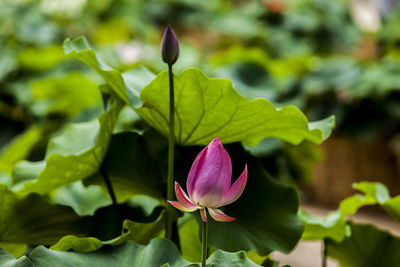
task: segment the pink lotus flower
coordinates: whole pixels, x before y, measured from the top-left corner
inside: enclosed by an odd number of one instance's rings
[[[228,216],[217,208],[227,205],[237,200],[243,192],[247,181],[247,164],[241,175],[231,187],[232,166],[230,158],[227,152],[217,137],[199,153],[193,163],[188,176],[186,185],[189,195],[189,197],[184,191],[179,184],[175,181],[175,188],[176,196],[178,201],[167,201],[172,205],[178,209],[187,212],[192,212],[199,209],[203,221],[207,222],[206,207],[211,217],[217,221],[226,222],[235,220],[235,218]]]

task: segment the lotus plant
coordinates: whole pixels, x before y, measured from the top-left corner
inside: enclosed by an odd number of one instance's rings
[[[177,201],[167,201],[176,208],[185,212],[191,212],[199,210],[202,220],[202,242],[203,246],[202,255],[202,266],[205,266],[207,246],[207,211],[214,220],[222,222],[229,222],[236,219],[223,213],[219,208],[235,201],[240,197],[244,190],[247,180],[247,164],[242,174],[231,187],[232,164],[229,155],[218,138],[217,136],[213,141],[200,152],[195,159],[188,174],[186,186],[187,187],[188,195],[186,193],[176,181],[175,184],[175,192]]]
[[[177,60],[179,56],[179,43],[177,38],[171,26],[168,25],[164,33],[161,44],[161,55],[164,63],[168,64],[169,80],[169,131],[168,160],[167,199],[171,199],[173,196],[173,184],[174,162],[174,148],[175,142],[174,138],[175,132],[174,126],[175,122],[174,117],[175,112],[174,95],[174,82],[172,66],[174,65]],[[171,239],[173,235],[173,229],[172,224],[177,222],[175,221],[171,221],[171,212],[169,208],[167,208],[165,226],[166,238]]]

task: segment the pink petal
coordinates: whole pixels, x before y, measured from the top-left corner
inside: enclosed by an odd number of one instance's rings
[[[247,165],[246,165],[244,170],[240,177],[237,179],[230,189],[225,192],[223,196],[219,205],[220,206],[224,206],[229,204],[235,201],[240,197],[244,190],[247,182],[248,173],[247,170]]]
[[[175,182],[175,191],[178,202],[180,202],[186,209],[190,209],[195,210],[199,208],[197,205],[193,204],[187,195],[184,191],[180,186],[179,183]]]
[[[192,212],[196,210],[198,208],[193,209],[190,209],[181,204],[180,202],[176,201],[168,201],[168,203],[169,203],[176,208],[182,211],[187,212]]]
[[[200,214],[203,222],[207,222],[207,217],[206,210],[207,209],[204,208],[200,209]]]
[[[198,175],[197,174],[199,169],[199,165],[202,165],[203,160],[204,162],[204,157],[207,151],[208,147],[206,146],[196,157],[192,165],[187,178],[187,189],[190,197],[191,196],[192,196],[196,179]]]
[[[187,182],[189,195],[192,201],[200,206],[215,207],[219,204],[224,193],[229,189],[231,180],[232,168],[231,161],[229,155],[222,145],[219,139],[216,137],[196,158],[189,173],[188,180]]]
[[[235,220],[235,218],[229,216],[223,213],[221,210],[217,209],[208,208],[209,213],[212,218],[217,221],[222,222],[230,222]]]

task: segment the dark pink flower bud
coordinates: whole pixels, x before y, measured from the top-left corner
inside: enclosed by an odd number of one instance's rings
[[[173,65],[177,60],[179,56],[179,43],[173,30],[171,26],[169,24],[165,31],[163,36],[161,46],[161,50],[162,58],[164,62],[170,65]]]

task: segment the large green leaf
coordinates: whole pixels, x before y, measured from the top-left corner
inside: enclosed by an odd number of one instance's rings
[[[98,208],[104,207],[109,205],[113,202],[111,200],[102,189],[98,186],[93,185],[86,187],[83,184],[81,180],[70,185],[62,187],[52,192],[51,193],[51,202],[59,204],[69,206],[73,208],[75,212],[81,216],[89,215],[93,215]]]
[[[354,184],[353,187],[358,190],[362,192],[367,196],[373,197],[380,206],[389,214],[400,223],[400,195],[392,198],[390,196],[388,190],[384,184],[373,182],[359,182],[361,183]]]
[[[97,119],[88,122],[78,123],[71,123],[64,128],[61,134],[51,139],[48,145],[45,160],[41,162],[29,163],[23,161],[15,167],[13,176],[15,183],[13,189],[22,194],[28,194],[32,192],[43,194],[47,193],[55,189],[83,179],[95,173],[98,169],[106,153],[119,112],[122,108],[122,104],[119,100],[115,100],[110,108]]]
[[[5,251],[1,249],[0,250],[0,266],[5,267],[34,267],[33,263],[25,256],[20,257],[22,258],[16,259]]]
[[[235,91],[231,82],[225,79],[214,79],[206,77],[201,70],[192,68],[185,71],[180,75],[174,78],[176,102],[176,139],[178,143],[185,145],[205,145],[217,135],[225,143],[242,141],[250,145],[255,145],[266,137],[273,137],[280,138],[296,145],[305,139],[319,144],[330,135],[334,123],[333,117],[309,125],[306,117],[299,109],[293,106],[287,106],[277,110],[269,101],[262,99],[248,100]],[[132,77],[139,76],[128,73],[122,74],[118,71],[113,69],[100,60],[85,39],[81,37],[72,41],[67,39],[63,45],[66,53],[84,63],[99,73],[115,93],[126,103],[130,103],[133,108],[137,108],[137,112],[153,127],[166,136],[168,132],[168,121],[169,113],[168,98],[168,72],[162,72],[148,85],[153,76],[141,70],[141,83],[137,78],[132,82]]]
[[[261,266],[256,264],[247,258],[246,253],[243,251],[232,253],[227,252],[220,250],[216,250],[207,260],[206,266],[213,267],[254,267]],[[198,263],[196,266],[200,266]]]
[[[347,216],[355,213],[361,207],[369,205],[378,204],[388,213],[397,220],[400,221],[400,195],[391,199],[387,189],[383,184],[371,182],[362,182],[353,184],[354,188],[364,193],[364,195],[356,194],[343,200],[340,204],[338,210],[330,213],[325,218],[317,218],[312,216],[303,210],[299,210],[299,216],[305,225],[305,229],[302,238],[306,240],[319,240],[329,238],[338,242],[342,241],[347,236],[351,236],[351,228],[346,221]]]
[[[389,267],[400,266],[400,257],[398,252],[400,251],[400,239],[391,235],[388,233],[380,230],[370,225],[363,225],[351,224],[352,232],[351,236],[338,243],[331,240],[327,241],[327,255],[339,261],[341,267]]]
[[[104,245],[119,245],[124,243],[128,241],[134,241],[139,244],[148,244],[151,239],[160,235],[164,229],[165,221],[165,214],[163,211],[156,220],[152,222],[142,223],[144,222],[136,222],[129,220],[124,220],[123,224],[124,232],[120,236],[108,241],[102,241],[96,238],[92,237],[79,237],[71,235],[66,236],[59,240],[56,244],[51,247],[51,249],[59,251],[64,251],[73,250],[79,252],[89,252],[97,250]]]
[[[179,251],[170,241],[159,238],[155,238],[146,246],[139,245],[133,242],[128,242],[120,246],[106,246],[97,251],[88,253],[70,252],[54,251],[41,246],[34,249],[28,258],[33,262],[34,266],[41,267],[45,267],[81,266],[87,266],[106,267],[110,266],[129,267],[165,266],[176,267],[190,266],[199,267],[198,263],[191,263],[185,260],[179,255]],[[206,266],[211,267],[221,266],[248,267],[255,267],[259,266],[248,259],[244,251],[233,253],[217,250],[208,258]]]
[[[83,37],[80,37],[74,40],[66,39],[64,43],[64,50],[66,54],[79,60],[96,71],[112,89],[115,94],[121,98],[123,102],[130,104],[134,107],[139,107],[141,103],[139,97],[140,90],[154,78],[154,74],[144,68],[137,68],[123,74],[122,74],[117,70],[113,69],[100,59],[96,55],[94,51],[90,46],[87,40]]]
[[[186,70],[174,79],[176,99],[175,111],[176,121],[176,139],[178,143],[185,145],[202,145],[207,144],[217,135],[223,143],[242,141],[253,146],[266,137],[276,137],[292,143],[297,144],[306,139],[316,143],[321,143],[324,137],[328,136],[334,122],[332,118],[328,119],[329,123],[312,124],[310,128],[307,119],[299,109],[293,106],[287,106],[277,110],[269,101],[262,99],[248,100],[235,91],[232,84],[229,80],[208,78],[201,70],[192,68]],[[162,72],[148,85],[143,89],[140,96],[144,106],[137,110],[138,114],[156,129],[165,135],[168,135],[168,90],[164,90],[168,82],[168,72]],[[323,131],[316,126],[329,125]]]
[[[353,196],[347,198],[340,203],[339,209],[330,213],[325,217],[321,218],[314,217],[309,214],[303,210],[299,210],[298,214],[305,226],[303,235],[301,239],[308,240],[319,240],[329,238],[339,242],[347,236],[351,236],[351,228],[347,225],[346,218],[350,215],[354,213],[363,206],[375,204],[375,200],[370,197],[357,194]]]
[[[0,185],[0,241],[13,243],[40,244],[50,245],[56,243],[62,237],[68,234],[83,235],[88,231],[88,223],[87,218],[80,218],[68,207],[50,204],[41,196],[34,194],[22,197],[8,190],[5,185]]]
[[[65,252],[50,250],[42,246],[34,249],[29,257],[36,267],[47,267],[80,266],[86,266],[107,267],[111,266],[128,267],[161,266],[168,263],[172,266],[181,267],[190,263],[182,259],[176,247],[169,241],[162,239],[154,239],[146,246],[139,245],[133,242],[128,242],[121,246],[109,246],[95,252],[86,253],[72,252]]]
[[[266,255],[273,251],[277,250],[286,253],[290,252],[297,243],[301,236],[303,231],[303,225],[297,216],[298,204],[298,198],[296,190],[277,181],[267,175],[258,160],[254,159],[247,162],[249,171],[248,182],[242,196],[235,202],[225,207],[224,211],[230,216],[237,219],[233,222],[225,223],[217,222],[212,219],[209,220],[209,241],[210,245],[227,251],[237,251],[242,249],[247,251],[256,250],[259,255]],[[200,221],[199,217],[196,212],[196,218]]]
[[[144,194],[155,198],[164,203],[164,199],[162,193],[164,189],[164,176],[166,172],[167,152],[166,148],[167,142],[165,138],[154,131],[146,131],[141,135],[135,132],[126,132],[113,135],[107,155],[107,158],[105,167],[115,190],[118,202],[125,202],[134,195]],[[84,182],[100,185],[106,187],[100,174],[98,173]]]

